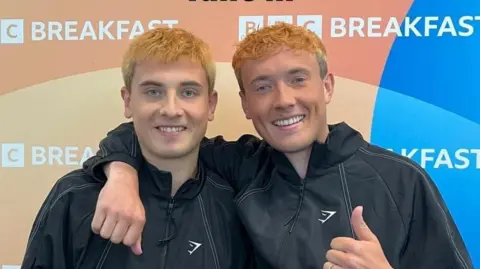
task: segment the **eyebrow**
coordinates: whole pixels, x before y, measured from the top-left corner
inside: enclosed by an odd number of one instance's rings
[[[138,85],[143,86],[153,86],[164,87],[165,85],[166,84],[157,81],[147,80],[142,82]],[[193,80],[189,80],[187,81],[182,81],[180,84],[180,86],[193,86],[201,88],[203,86],[198,82]]]
[[[299,68],[293,68],[287,71],[287,74],[292,75],[300,73],[304,73],[309,74],[310,72],[305,68],[297,67]],[[253,79],[250,83],[251,84],[253,84],[259,81],[262,81],[270,79],[273,76],[265,75],[261,75]]]
[[[309,70],[308,70],[305,68],[298,67],[300,68],[294,68],[289,70],[288,73],[289,74],[308,73],[306,74],[310,73]]]

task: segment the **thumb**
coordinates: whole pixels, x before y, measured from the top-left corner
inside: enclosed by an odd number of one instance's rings
[[[142,249],[141,240],[142,242],[142,237],[141,234],[137,241],[132,247],[131,245],[131,249],[135,255],[141,255],[143,253]]]
[[[378,240],[376,236],[374,235],[365,222],[363,218],[363,207],[361,206],[357,206],[353,211],[351,219],[351,224],[359,240],[366,241],[377,242]]]

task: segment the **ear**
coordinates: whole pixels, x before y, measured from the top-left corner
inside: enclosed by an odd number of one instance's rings
[[[130,119],[133,115],[130,105],[131,101],[131,94],[130,90],[125,87],[122,87],[121,91],[121,95],[124,102],[124,116],[128,119]]]
[[[324,80],[324,91],[325,103],[328,104],[331,102],[333,95],[334,91],[335,79],[332,73],[329,73]]]
[[[239,93],[239,95],[241,99],[242,108],[245,114],[246,118],[246,119],[250,120],[251,118],[249,114],[248,103],[246,99],[246,97],[244,91],[241,90]]]
[[[211,90],[213,91],[209,94],[209,100],[208,115],[208,119],[209,121],[213,121],[216,108],[218,101],[218,94],[215,90]]]

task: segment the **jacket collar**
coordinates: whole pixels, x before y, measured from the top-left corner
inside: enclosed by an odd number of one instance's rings
[[[167,171],[160,170],[145,160],[139,174],[140,184],[144,183],[144,190],[147,192],[159,197],[166,199],[171,199],[172,179],[172,174]],[[195,177],[188,179],[180,188],[175,195],[174,199],[180,199],[187,200],[195,198],[199,194],[202,189],[206,179],[205,169],[202,163],[199,161],[197,165],[197,171]]]
[[[307,170],[306,178],[315,177],[324,174],[326,169],[330,167],[335,166],[353,156],[356,151],[366,143],[361,134],[343,122],[338,124],[329,125],[329,134],[325,143],[315,141],[312,146],[312,149]],[[273,160],[279,172],[295,177],[297,182],[299,177],[293,166],[285,155],[285,154],[277,150],[273,149]]]

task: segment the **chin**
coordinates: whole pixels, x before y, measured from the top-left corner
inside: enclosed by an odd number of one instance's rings
[[[182,150],[176,149],[178,150],[166,150],[159,152],[158,151],[156,155],[160,158],[165,159],[178,159],[182,158],[186,156],[191,152],[186,150]]]
[[[272,143],[268,143],[277,150],[282,152],[285,153],[295,153],[303,151],[307,149],[311,146],[313,142],[307,141],[292,141],[292,139],[278,139],[280,140],[276,140]]]

